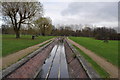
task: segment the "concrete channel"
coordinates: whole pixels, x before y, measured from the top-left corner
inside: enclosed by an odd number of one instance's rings
[[[3,71],[3,79],[14,78],[18,78],[16,79],[23,78],[28,78],[33,80],[33,79],[37,80],[38,79],[49,79],[53,78],[57,79],[62,78],[95,78],[100,78],[94,70],[89,65],[82,57],[78,55],[79,53],[75,51],[75,48],[71,46],[69,42],[66,39],[62,38],[56,38],[55,40],[50,43],[49,43],[42,48],[34,52],[23,59],[4,70]]]

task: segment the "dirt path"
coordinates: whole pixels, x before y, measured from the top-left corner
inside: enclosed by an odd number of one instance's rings
[[[111,75],[109,76],[113,78],[118,78],[118,68],[109,62],[108,62],[103,58],[97,55],[93,52],[89,50],[75,42],[69,39],[67,40],[76,46],[89,56],[91,58],[99,65],[107,72]]]
[[[1,65],[3,70],[5,68],[16,62],[25,56],[29,54],[39,48],[41,48],[39,46],[46,43],[47,42],[48,42],[54,38],[50,39],[41,43],[27,48],[14,53],[2,58],[0,58],[0,61],[2,61],[2,66],[0,63],[0,67]]]

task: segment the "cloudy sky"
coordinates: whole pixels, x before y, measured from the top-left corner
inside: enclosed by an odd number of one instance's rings
[[[118,4],[117,0],[113,2],[113,0],[110,1],[112,2],[98,2],[98,0],[97,1],[87,2],[89,1],[84,2],[69,0],[71,1],[61,1],[57,2],[53,0],[54,1],[48,1],[40,2],[43,4],[44,8],[44,12],[46,17],[50,17],[51,18],[54,25],[59,24],[90,24],[99,26],[103,26],[114,27],[118,26]]]
[[[61,24],[90,24],[98,26],[101,26],[114,27],[118,26],[118,1],[120,0],[38,0],[43,4],[44,10],[44,15],[45,17],[49,17],[51,18],[54,25]],[[2,24],[2,22],[0,19],[0,24]]]

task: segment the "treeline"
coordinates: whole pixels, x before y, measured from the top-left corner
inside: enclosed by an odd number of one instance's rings
[[[50,35],[57,36],[73,36],[80,37],[78,36],[85,37],[94,37],[95,39],[104,40],[119,40],[120,38],[120,33],[117,33],[116,30],[115,30],[111,28],[102,27],[98,27],[94,28],[86,27],[80,30],[73,30],[69,27],[64,27],[66,28],[53,29],[52,34]]]
[[[42,36],[46,35],[53,36],[73,36],[80,37],[78,36],[85,37],[94,37],[95,39],[104,40],[119,40],[120,38],[120,33],[117,33],[116,30],[112,29],[113,28],[99,27],[94,28],[86,27],[82,28],[84,29],[78,30],[74,30],[70,27],[66,26],[68,27],[63,27],[55,28],[53,25],[52,28],[48,30],[49,29],[45,29],[44,34],[44,35],[43,34],[43,32],[42,32],[38,29],[34,27],[33,28],[31,27],[27,28],[29,29],[23,28],[21,28],[20,33],[20,34],[25,35],[42,35]],[[15,34],[15,33],[12,27],[8,27],[7,25],[2,25],[2,34]]]
[[[51,35],[52,28],[50,27],[44,27],[40,28],[36,26],[35,28],[35,26],[31,26],[27,27],[26,25],[26,27],[22,26],[22,28],[20,30],[20,34],[25,35],[40,35],[44,36],[47,35]],[[0,29],[2,32],[2,34],[16,34],[12,26],[13,25],[2,25]]]

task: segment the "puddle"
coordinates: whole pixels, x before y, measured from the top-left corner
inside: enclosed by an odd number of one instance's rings
[[[64,44],[62,43],[58,43],[60,44],[55,45],[52,50],[49,57],[46,59],[45,63],[42,68],[41,72],[38,74],[37,78],[69,78],[68,69],[66,60],[65,51]]]

